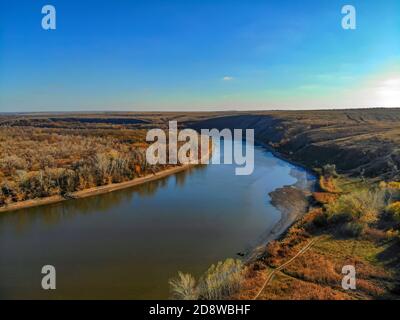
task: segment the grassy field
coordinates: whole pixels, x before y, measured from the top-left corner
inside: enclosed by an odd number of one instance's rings
[[[257,259],[249,262],[244,270],[243,288],[233,297],[237,299],[252,299],[261,291],[257,299],[324,299],[333,300],[366,299],[398,299],[400,292],[400,241],[399,234],[400,220],[397,211],[390,212],[389,208],[400,200],[400,189],[383,184],[378,186],[342,177],[332,178],[341,191],[332,197],[326,196],[333,194],[322,189],[314,194],[314,202],[311,202],[309,212],[299,221],[294,224],[282,238],[269,244],[261,250]],[[342,285],[342,268],[348,265],[354,266],[356,271],[356,290],[343,290]],[[311,241],[315,241],[311,248],[275,274],[271,281],[263,289],[262,285],[269,274],[294,256]],[[379,201],[374,197],[380,197]]]

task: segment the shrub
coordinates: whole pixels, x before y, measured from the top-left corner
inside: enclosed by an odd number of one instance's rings
[[[400,234],[399,230],[398,230],[391,229],[386,232],[386,234],[387,238],[392,239],[400,239]]]
[[[358,220],[361,222],[370,223],[375,222],[379,213],[383,211],[386,202],[385,197],[385,192],[381,190],[361,190],[340,196],[337,201],[326,205],[327,211],[334,222],[335,220],[335,216],[339,215],[343,215],[346,217],[352,220]],[[342,219],[338,220],[342,222]]]
[[[179,272],[178,277],[169,281],[173,298],[177,300],[198,300],[198,291],[196,285],[196,280],[192,275]]]
[[[319,181],[319,185],[321,189],[325,192],[332,193],[336,193],[340,192],[340,190],[336,185],[335,180],[331,177],[320,176]]]
[[[324,175],[326,177],[337,177],[338,175],[336,169],[336,165],[334,164],[327,164],[322,167],[323,176]]]
[[[388,239],[388,235],[385,231],[374,228],[368,228],[370,227],[366,228],[365,227],[364,233],[363,231],[364,236],[368,239],[376,242],[383,241]]]
[[[400,182],[392,181],[393,182],[390,182],[386,185],[390,188],[395,189],[400,189]]]
[[[313,195],[314,198],[318,203],[325,204],[331,203],[337,200],[338,196],[335,194],[324,192],[314,192]]]
[[[344,225],[341,230],[343,234],[353,237],[357,237],[363,234],[365,228],[365,224],[357,222],[349,222]]]
[[[344,212],[342,213],[338,213],[333,215],[329,217],[328,222],[329,223],[338,224],[342,224],[346,223],[351,222],[354,220],[354,216],[350,213],[348,212]]]
[[[279,242],[274,240],[274,241],[269,242],[266,247],[266,253],[268,257],[276,257],[279,253],[280,249],[280,245]]]
[[[328,226],[329,224],[328,216],[326,214],[323,214],[316,216],[314,220],[312,222],[316,227],[323,228]]]
[[[400,201],[400,182],[391,182],[387,183],[385,182],[381,182],[379,185],[381,189],[386,191],[387,193],[388,199],[391,201]]]
[[[400,221],[400,201],[396,201],[398,202],[395,202],[386,207],[386,209],[385,211],[392,216],[395,220]]]

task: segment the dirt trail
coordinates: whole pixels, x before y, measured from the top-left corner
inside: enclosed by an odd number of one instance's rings
[[[322,239],[320,237],[312,240],[304,247],[294,256],[286,262],[275,269],[270,273],[261,288],[257,294],[253,299],[253,300],[257,300],[257,299],[265,288],[269,283],[272,279],[276,272],[280,271],[292,262],[298,257],[310,249],[314,243]]]

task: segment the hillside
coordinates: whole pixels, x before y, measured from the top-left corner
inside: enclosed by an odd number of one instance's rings
[[[335,164],[340,172],[354,176],[362,175],[369,178],[376,178],[392,180],[399,179],[400,155],[400,109],[369,109],[363,110],[309,111],[292,111],[256,112],[245,114],[233,114],[214,117],[204,120],[189,122],[188,125],[195,128],[253,128],[257,139],[271,147],[286,157],[302,164],[309,168],[319,168],[326,164]]]
[[[303,111],[265,111],[243,112],[107,112],[97,113],[52,113],[12,114],[0,116],[0,126],[52,128],[61,129],[106,130],[105,132],[125,129],[146,129],[154,127],[160,127],[165,128],[170,120],[176,120],[180,126],[189,127],[197,129],[206,128],[243,128],[253,128],[259,141],[266,144],[287,158],[300,163],[309,168],[319,168],[326,164],[336,164],[338,171],[345,174],[390,180],[400,179],[399,173],[400,161],[400,109],[353,109],[349,110]]]

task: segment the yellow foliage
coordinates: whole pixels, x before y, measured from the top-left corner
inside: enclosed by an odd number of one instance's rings
[[[338,196],[339,195],[325,192],[314,192],[313,195],[314,199],[318,202],[322,204],[326,204],[331,203],[337,200]]]
[[[391,181],[393,182],[390,182],[386,185],[390,188],[395,189],[400,189],[400,182],[399,182]]]
[[[385,209],[384,192],[382,191],[375,191],[365,189],[367,190],[358,190],[341,196],[335,201],[326,205],[327,212],[331,216],[343,215],[347,215],[350,220],[359,220],[360,222],[371,223],[376,221],[378,214]]]
[[[399,232],[400,231],[391,229],[386,232],[386,236],[390,239],[395,239],[393,238],[399,237]]]
[[[320,176],[319,183],[320,186],[323,191],[330,193],[340,193],[341,191],[336,185],[335,181],[332,177],[328,177]]]
[[[387,212],[393,215],[393,216],[396,220],[400,220],[400,201],[398,201],[391,204],[386,208],[386,212]]]

